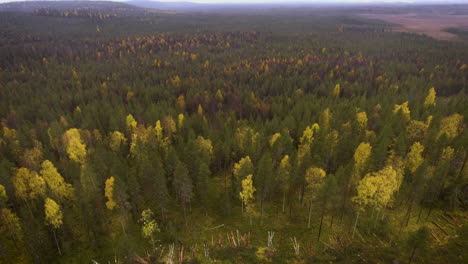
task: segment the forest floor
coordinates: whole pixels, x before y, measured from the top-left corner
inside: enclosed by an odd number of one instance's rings
[[[396,25],[390,29],[391,31],[398,32],[406,32],[426,35],[439,40],[453,40],[457,38],[458,35],[444,31],[449,28],[455,28],[468,29],[468,15],[435,14],[425,14],[408,13],[404,14],[360,14],[367,18],[383,20]]]

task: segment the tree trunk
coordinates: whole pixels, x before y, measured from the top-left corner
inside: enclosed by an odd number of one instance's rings
[[[56,245],[60,256],[62,255],[61,251],[57,238],[56,234],[55,229],[53,229],[53,233]]]
[[[125,226],[124,226],[122,218],[121,217],[119,221],[120,223],[121,228],[122,226],[122,232],[125,234],[123,235],[127,235],[127,233],[125,229]]]
[[[431,202],[431,203],[428,213],[426,217],[426,221],[428,219],[431,213],[434,206],[434,202]]]
[[[263,225],[263,221],[264,207],[264,199],[262,195],[261,202],[261,210],[260,221],[260,225]]]
[[[303,183],[301,187],[300,198],[300,203],[302,207],[304,197],[305,189],[305,184]]]
[[[417,223],[419,223],[423,210],[423,208],[424,207],[420,206],[420,210],[418,216]]]
[[[409,264],[411,264],[413,260],[416,250],[416,246],[415,246],[412,251],[409,261]]]
[[[352,238],[354,238],[354,235],[357,227],[359,215],[361,213],[358,211],[357,213],[355,222],[352,235]]]
[[[341,224],[344,215],[346,203],[347,202],[347,198],[349,189],[349,182],[348,182],[345,188],[345,191],[343,192],[343,196],[341,209],[340,220],[339,218],[340,222]]]
[[[312,198],[310,201],[309,208],[308,219],[308,223],[307,228],[310,229],[311,218],[312,208]]]
[[[414,203],[413,200],[413,198],[410,202],[410,205],[409,205],[407,213],[405,226],[407,227],[409,223],[410,218],[413,204]]]
[[[283,192],[282,208],[282,213],[286,212],[285,211],[285,206],[286,196],[286,192]]]
[[[317,241],[320,241],[321,234],[323,221],[324,217],[325,208],[324,210],[323,208],[322,212],[321,219],[320,223],[318,236]]]
[[[335,214],[333,212],[331,215],[330,226],[331,231],[333,227],[334,218]]]
[[[186,208],[185,203],[183,203],[183,208],[184,218],[185,226],[187,226],[186,210]]]

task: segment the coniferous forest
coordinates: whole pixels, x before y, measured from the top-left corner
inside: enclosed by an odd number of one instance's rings
[[[68,6],[62,2],[44,7],[35,2],[28,11],[0,11],[0,263],[408,263],[466,263],[468,259],[468,134],[467,130],[468,46],[465,30],[451,30],[460,33],[458,40],[444,41],[421,35],[390,31],[388,22],[356,16],[351,10],[330,9],[273,9],[269,11],[179,12],[141,8],[126,4],[99,2],[81,9],[78,3]]]

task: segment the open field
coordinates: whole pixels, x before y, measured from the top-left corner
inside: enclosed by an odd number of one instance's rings
[[[439,40],[452,40],[457,38],[458,35],[444,31],[449,28],[468,28],[468,15],[437,14],[423,14],[410,13],[406,14],[362,14],[362,16],[369,18],[382,20],[396,25],[390,29],[395,32],[404,32],[421,34],[426,35]]]

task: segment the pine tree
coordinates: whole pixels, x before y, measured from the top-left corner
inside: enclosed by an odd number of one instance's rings
[[[188,170],[183,162],[178,162],[175,169],[174,174],[174,183],[173,183],[177,196],[181,203],[183,207],[185,225],[187,225],[186,211],[186,207],[187,203],[190,203],[193,195],[193,187],[191,178],[189,177]]]
[[[272,162],[271,155],[267,150],[260,160],[258,167],[255,182],[256,180],[257,190],[259,190],[260,209],[261,211],[260,217],[261,224],[263,224],[264,206],[265,200],[269,192],[271,192],[273,181],[273,166]]]

